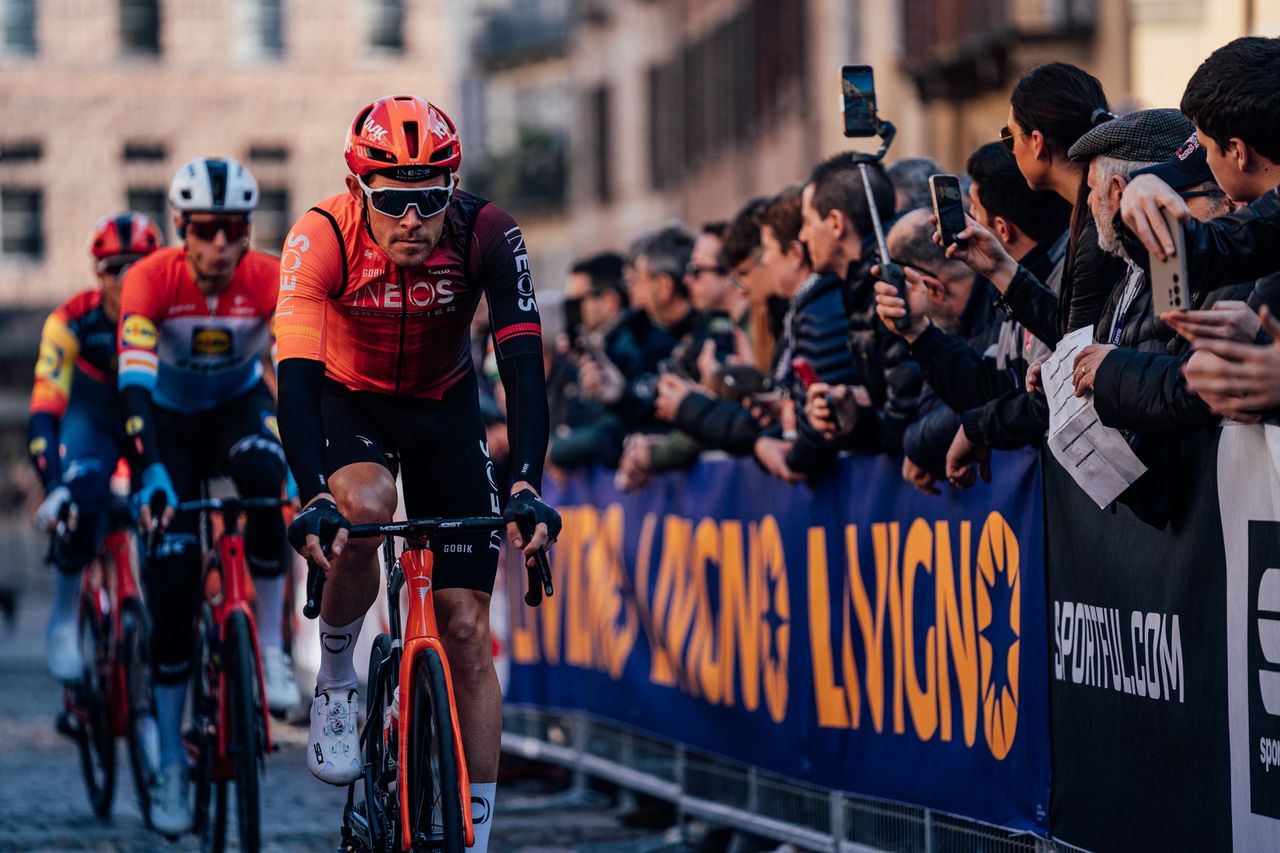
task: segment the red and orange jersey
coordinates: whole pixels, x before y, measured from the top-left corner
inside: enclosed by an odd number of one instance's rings
[[[249,250],[240,262],[227,289],[209,298],[197,288],[182,247],[160,249],[131,266],[124,280],[118,339],[120,387],[141,386],[151,391],[156,404],[173,411],[194,412],[209,410],[248,391],[262,376],[261,354],[268,343],[277,290],[277,259],[264,253]]]
[[[420,268],[397,268],[374,241],[363,221],[361,204],[348,193],[332,197],[304,214],[288,235],[279,264],[280,281],[276,323],[278,359],[301,358],[324,362],[327,376],[353,390],[438,399],[471,369],[470,322],[482,294],[487,295],[498,357],[541,350],[541,328],[523,236],[512,218],[498,206],[463,192],[456,192],[449,206],[439,246]]]

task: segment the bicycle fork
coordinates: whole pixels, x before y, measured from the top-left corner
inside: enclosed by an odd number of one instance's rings
[[[411,738],[405,736],[405,727],[413,719],[414,669],[419,654],[430,648],[437,651],[443,667],[450,714],[452,720],[453,748],[457,763],[466,846],[474,845],[474,828],[471,816],[469,778],[461,737],[449,663],[439,636],[435,615],[432,585],[433,553],[425,547],[405,548],[401,555],[399,564],[409,591],[408,616],[398,668],[399,699],[398,766],[398,794],[401,816],[401,842],[405,850],[411,849],[413,832],[408,774],[413,760],[426,760],[426,756],[409,756]],[[392,618],[398,621],[397,606]]]

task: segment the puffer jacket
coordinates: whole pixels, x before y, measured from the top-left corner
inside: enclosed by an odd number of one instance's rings
[[[869,271],[876,261],[873,254],[865,253],[864,260],[852,262],[844,283],[843,296],[848,325],[848,343],[859,384],[866,388],[872,404],[868,409],[860,411],[858,427],[845,443],[847,447],[865,452],[901,453],[905,430],[916,418],[924,385],[922,369],[912,358],[904,340],[887,328],[877,314],[874,286],[876,279]]]

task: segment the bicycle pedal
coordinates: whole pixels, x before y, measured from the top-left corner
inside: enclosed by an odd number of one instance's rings
[[[61,734],[75,741],[80,741],[84,736],[84,731],[78,719],[64,710],[57,717],[55,723],[56,730]]]

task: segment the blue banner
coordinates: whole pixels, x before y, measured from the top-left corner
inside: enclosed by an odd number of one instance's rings
[[[1043,513],[1038,457],[1026,453],[996,455],[991,484],[934,498],[920,494],[903,482],[895,459],[850,457],[816,488],[787,486],[741,460],[704,461],[688,473],[664,475],[640,493],[619,492],[606,471],[575,475],[547,487],[548,498],[564,513],[564,531],[552,555],[557,594],[535,611],[512,599],[510,702],[588,712],[699,749],[817,785],[929,807],[1014,829],[1046,832],[1049,787]]]

